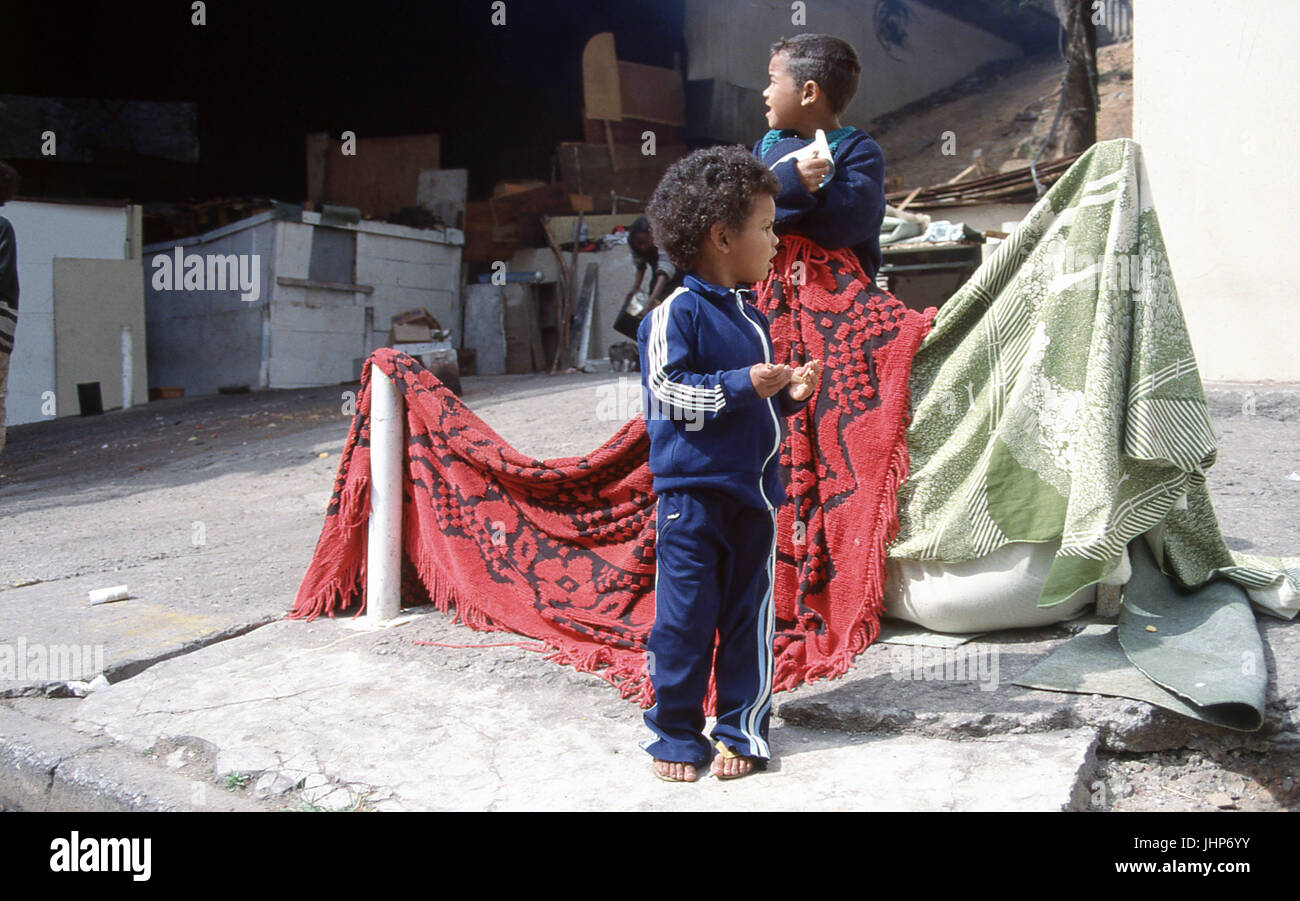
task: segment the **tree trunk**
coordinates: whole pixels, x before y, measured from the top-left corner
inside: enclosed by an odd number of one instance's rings
[[[1096,51],[1097,42],[1096,28],[1092,20],[1093,0],[1055,0],[1058,16],[1065,33],[1065,43],[1067,70],[1064,91],[1062,155],[1066,156],[1083,151],[1096,142],[1096,120],[1098,108]]]

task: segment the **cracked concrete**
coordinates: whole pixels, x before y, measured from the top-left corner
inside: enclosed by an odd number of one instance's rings
[[[1096,740],[1086,729],[965,744],[919,736],[859,736],[777,722],[771,738],[779,758],[767,774],[728,784],[708,778],[693,786],[669,785],[649,777],[649,758],[636,745],[645,735],[640,712],[593,676],[557,667],[536,654],[514,655],[509,679],[483,679],[484,664],[504,649],[450,649],[416,646],[414,640],[484,644],[483,637],[430,612],[397,631],[351,631],[334,622],[283,622],[165,663],[81,702],[74,725],[129,749],[148,749],[170,734],[196,734],[217,747],[216,774],[249,773],[296,782],[306,803],[328,809],[352,809],[363,795],[365,807],[380,810],[718,809],[961,810],[1057,810],[1076,805],[1079,773],[1091,768]]]
[[[1266,644],[1269,685],[1265,723],[1259,732],[1245,733],[1199,723],[1137,700],[1043,691],[1016,686],[1012,682],[1093,619],[1089,616],[1057,627],[990,634],[962,647],[972,654],[996,655],[997,682],[991,692],[979,680],[926,679],[925,660],[910,648],[876,643],[856,659],[855,668],[839,680],[798,687],[778,707],[778,716],[793,724],[863,733],[911,734],[961,739],[1010,734],[1036,734],[1075,729],[1093,729],[1108,752],[1152,752],[1178,748],[1287,750],[1300,742],[1300,632],[1292,624],[1266,617],[1259,622]],[[939,654],[938,649],[926,649],[923,654]]]
[[[10,538],[0,548],[0,644],[102,645],[109,685],[75,700],[65,679],[13,679],[0,684],[0,808],[396,810],[417,809],[825,809],[914,810],[1144,809],[1157,794],[1193,809],[1214,808],[1201,795],[1258,783],[1260,810],[1299,805],[1294,784],[1271,770],[1300,756],[1300,629],[1261,617],[1271,684],[1264,730],[1245,735],[1198,724],[1137,701],[1017,689],[1010,681],[1071,635],[1068,627],[996,633],[971,642],[999,652],[996,682],[896,678],[889,644],[870,647],[847,677],[777,694],[772,739],[778,757],[769,772],[739,781],[670,785],[651,777],[640,711],[595,677],[562,668],[521,647],[422,648],[414,640],[476,645],[502,642],[428,611],[396,629],[357,630],[347,621],[281,622],[314,547],[348,421],[339,404],[342,387],[161,402],[91,420],[51,422],[12,429],[0,465],[0,526]],[[1293,386],[1227,386],[1209,392],[1222,445],[1209,484],[1229,546],[1267,555],[1300,551],[1300,526],[1292,516],[1300,485],[1286,476],[1300,467],[1300,391]],[[466,378],[466,401],[520,451],[544,457],[580,453],[600,444],[619,424],[598,419],[599,389],[623,375]],[[129,600],[90,608],[86,590],[127,582]],[[1188,781],[1188,770],[1215,775],[1215,783]]]

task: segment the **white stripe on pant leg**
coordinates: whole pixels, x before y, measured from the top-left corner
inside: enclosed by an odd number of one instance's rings
[[[767,744],[758,734],[758,723],[770,707],[773,670],[774,611],[773,598],[774,576],[774,562],[776,546],[776,522],[775,509],[770,509],[772,520],[772,542],[768,558],[768,586],[764,601],[760,608],[758,620],[758,659],[762,669],[758,696],[742,717],[742,731],[750,741],[751,756],[770,757],[770,750]]]
[[[656,603],[656,619],[658,615],[659,595],[658,591],[659,571],[658,550],[661,545],[660,538],[660,529],[663,521],[659,516],[659,500],[656,500],[656,562],[654,582],[654,588]],[[640,742],[641,750],[648,750],[650,745],[662,739],[657,732],[650,738]],[[643,714],[643,725],[645,717],[654,713],[658,705],[656,696],[656,703]],[[647,679],[651,679],[653,688],[653,679],[647,668]],[[647,634],[647,647],[649,640],[649,634]],[[651,627],[653,631],[653,622]]]
[[[758,711],[756,722],[760,722],[770,709],[772,694],[772,681],[774,677],[774,654],[773,650],[774,634],[774,566],[776,546],[776,533],[777,527],[775,509],[772,509],[773,535],[771,550],[769,556],[769,589],[766,618],[766,633],[765,646],[768,657],[768,663],[766,675],[768,686],[765,699]],[[770,756],[770,751],[764,742],[764,748]]]

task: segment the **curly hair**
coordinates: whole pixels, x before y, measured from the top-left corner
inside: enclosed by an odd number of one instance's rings
[[[0,206],[11,200],[16,195],[19,182],[19,177],[17,171],[5,162],[0,161]]]
[[[850,44],[834,36],[817,34],[801,34],[791,38],[782,38],[771,46],[771,55],[786,54],[786,67],[797,87],[808,81],[814,81],[824,93],[834,113],[839,116],[846,109],[856,93],[862,68],[855,50]]]
[[[646,209],[656,244],[679,269],[689,269],[694,265],[701,249],[713,226],[720,222],[731,228],[741,228],[751,213],[756,196],[763,193],[775,196],[780,193],[780,181],[745,148],[734,145],[698,149],[670,166],[659,183]]]

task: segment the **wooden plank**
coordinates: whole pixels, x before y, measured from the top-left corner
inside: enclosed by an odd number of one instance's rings
[[[973,204],[998,199],[1011,199],[1027,192],[1032,198],[1035,188],[1028,168],[1005,173],[998,173],[957,183],[937,185],[922,188],[911,202],[915,205],[920,206]],[[1038,167],[1039,180],[1050,185],[1077,160],[1078,154],[1050,162]],[[892,203],[902,193],[886,194],[886,200]]]
[[[343,156],[340,142],[331,140],[328,149],[323,202],[360,208],[365,215],[386,216],[406,206],[418,206],[419,172],[439,168],[440,140],[436,133],[393,137],[358,137],[355,156]]]
[[[504,293],[502,287],[488,284],[471,284],[466,286],[466,293],[464,346],[476,350],[476,366],[479,374],[490,375],[504,374],[506,370],[505,359]]]
[[[441,265],[458,266],[460,247],[413,239],[407,236],[397,237],[358,230],[356,234],[358,276],[364,265],[380,265],[389,260],[428,265]]]
[[[959,182],[969,174],[977,169],[976,164],[972,164],[950,179],[944,184],[953,184]]]
[[[617,61],[620,88],[621,118],[632,117],[659,124],[685,126],[685,92],[680,72],[674,69],[658,67],[623,61]]]
[[[525,294],[528,316],[529,337],[533,371],[544,371],[547,367],[541,330],[536,287],[527,284]]]
[[[608,147],[611,167],[614,172],[618,172],[618,168],[614,142],[609,121],[605,120],[605,133],[606,143]]]
[[[895,208],[900,212],[904,211],[909,204],[914,200],[917,195],[921,192],[922,188],[918,187],[911,191],[903,201]]]
[[[608,124],[616,144],[634,144],[639,148],[643,141],[643,133],[648,130],[655,134],[656,144],[663,146],[685,144],[685,127],[651,122],[643,119],[635,119],[625,116],[621,122],[610,122],[584,117],[583,124],[583,142],[588,143],[602,143],[605,139],[605,128]]]
[[[515,244],[495,241],[493,233],[494,229],[490,204],[486,202],[471,202],[467,204],[466,215],[464,258],[465,262],[488,262],[496,260],[508,260],[515,249]]]
[[[579,287],[577,281],[578,276],[577,265],[584,215],[580,212],[574,225],[571,241],[571,255],[570,270],[573,275],[570,286],[571,290],[575,293],[565,298],[565,304],[561,321],[562,325],[560,339],[556,354],[563,353],[567,355],[570,339],[572,314],[577,305]],[[561,361],[561,365],[565,365],[565,361]]]
[[[564,182],[557,182],[536,188],[507,194],[493,198],[488,202],[494,224],[498,226],[508,225],[524,214],[535,214],[562,215],[572,213],[573,209],[569,199],[570,189]]]
[[[646,201],[651,197],[663,174],[672,163],[685,156],[688,150],[685,146],[659,144],[655,156],[642,155],[640,144],[615,144],[613,148],[618,170],[614,171],[611,165],[609,147],[604,144],[566,143],[559,144],[557,152],[562,179],[574,192],[591,195],[597,211],[609,211],[609,194],[612,189],[620,196]]]
[[[374,290],[373,285],[319,281],[281,276],[277,276],[277,284],[286,286],[319,289],[342,292],[354,293],[373,294]]]
[[[513,284],[503,286],[504,302],[503,319],[505,334],[505,371],[512,374],[525,373],[533,371],[528,307],[525,286]]]
[[[620,92],[619,66],[616,56],[613,32],[604,32],[595,35],[588,40],[582,55],[583,86],[585,111],[590,118],[618,121],[622,119]]]
[[[562,328],[558,327],[563,321],[567,305],[565,301],[570,295],[569,280],[569,271],[562,254],[550,233],[549,221],[544,231],[547,241],[557,259],[559,269],[558,290],[555,300],[556,316],[556,331],[562,335]],[[548,371],[554,373],[561,365],[564,348],[562,341],[557,340],[557,351]]]

